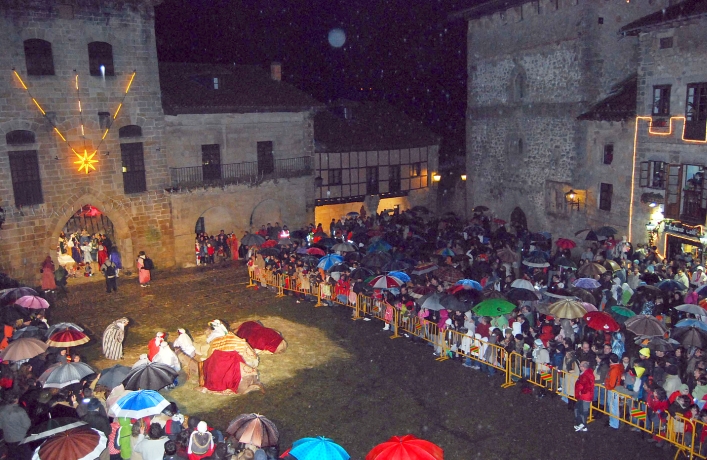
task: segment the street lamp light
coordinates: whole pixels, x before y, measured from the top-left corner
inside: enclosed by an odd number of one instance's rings
[[[566,202],[568,205],[570,209],[575,208],[579,211],[580,203],[580,202],[576,192],[572,189],[570,189],[565,195]]]
[[[439,182],[441,179],[441,175],[438,173],[433,173],[432,178],[433,182]]]

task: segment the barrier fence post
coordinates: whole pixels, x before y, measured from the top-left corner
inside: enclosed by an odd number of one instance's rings
[[[506,355],[505,378],[505,383],[500,386],[503,388],[508,388],[515,385],[515,382],[512,381],[511,374],[511,362],[515,353],[516,352],[511,353]]]
[[[278,289],[278,292],[276,296],[278,298],[285,297],[284,291],[284,287],[285,279],[286,279],[285,275],[276,275],[276,281]]]
[[[249,284],[245,287],[247,288],[256,287],[257,285],[257,284],[253,282],[255,276],[255,272],[254,268],[253,270],[248,269],[249,277]]]
[[[399,311],[394,306],[393,309],[393,316],[392,320],[393,324],[393,335],[388,338],[392,339],[396,339],[401,337],[398,333],[398,329]]]
[[[446,334],[445,330],[441,330],[438,326],[437,331],[437,339],[440,343],[441,353],[440,351],[440,356],[435,359],[435,360],[440,362],[448,360],[449,358],[447,354],[448,352],[447,344],[445,338],[445,334]]]
[[[356,301],[353,307],[354,307],[354,311],[351,319],[355,321],[361,319],[361,318],[359,314],[360,296],[361,298],[360,294],[356,294]]]
[[[316,308],[326,305],[321,301],[321,285],[319,284],[317,284],[317,303],[313,306]]]

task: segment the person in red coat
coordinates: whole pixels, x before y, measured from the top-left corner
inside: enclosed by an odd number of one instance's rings
[[[582,361],[579,366],[581,373],[575,384],[574,388],[576,401],[575,410],[575,431],[587,431],[586,424],[594,394],[595,379],[593,371],[588,361]]]
[[[160,346],[164,339],[164,333],[158,332],[155,338],[151,340],[148,344],[148,358],[151,362],[154,357],[160,350]]]

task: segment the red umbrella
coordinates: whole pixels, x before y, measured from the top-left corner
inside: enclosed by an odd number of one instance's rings
[[[325,251],[322,250],[322,249],[314,247],[307,249],[307,253],[311,255],[319,256],[323,256],[326,255]]]
[[[52,334],[47,341],[47,345],[55,347],[71,347],[81,345],[86,343],[91,339],[84,333],[74,329],[67,328],[58,331]]]
[[[563,238],[559,238],[555,243],[558,248],[563,249],[571,249],[576,247],[576,243],[572,240],[567,239]]]
[[[107,446],[107,438],[102,432],[88,427],[78,427],[55,435],[48,439],[39,447],[35,451],[34,458],[41,460],[74,460],[98,458],[101,453]]]
[[[384,289],[399,288],[403,284],[401,280],[392,276],[385,275],[381,275],[372,279],[368,284],[372,287],[376,289]]]
[[[502,219],[498,218],[494,218],[493,221],[496,224],[501,225],[505,225],[506,223],[506,221]]]
[[[613,332],[619,331],[620,327],[618,323],[607,313],[600,311],[592,311],[594,312],[589,312],[584,316],[584,320],[587,322],[587,326],[598,331]]]
[[[276,246],[277,245],[277,241],[273,240],[266,240],[261,246],[261,248],[271,248]]]
[[[417,438],[412,435],[406,435],[401,437],[397,436],[393,436],[387,441],[374,447],[366,456],[364,460],[443,460],[444,456],[442,448],[428,441]]]

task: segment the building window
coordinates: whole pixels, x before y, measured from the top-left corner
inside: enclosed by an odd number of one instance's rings
[[[415,162],[410,165],[410,177],[419,177],[421,174],[421,163],[419,162]]]
[[[28,75],[55,75],[54,68],[51,42],[39,39],[29,39],[24,41],[24,48],[27,71]]]
[[[263,175],[272,174],[274,171],[274,162],[273,141],[263,141],[261,142],[257,142],[257,152],[258,174]]]
[[[141,127],[137,125],[127,125],[119,128],[119,138],[127,138],[142,137],[142,132]]]
[[[600,187],[599,208],[605,211],[611,211],[612,200],[613,192],[613,185],[611,184],[601,183]]]
[[[515,76],[513,80],[513,100],[518,101],[522,101],[527,97],[526,90],[526,78],[525,73],[520,69]]]
[[[376,165],[372,167],[366,167],[366,176],[367,194],[371,195],[375,195],[379,193],[379,169]]]
[[[401,170],[400,165],[390,165],[389,168],[389,183],[388,192],[399,192],[401,189]]]
[[[614,152],[614,145],[612,144],[606,144],[605,146],[604,144],[603,157],[603,164],[608,165],[612,164],[613,160]]]
[[[653,105],[652,114],[658,116],[670,116],[670,103],[671,85],[660,85],[653,87]]]
[[[640,171],[639,186],[643,187],[659,189],[664,189],[665,185],[666,167],[667,163],[660,161],[646,161],[640,163]]]
[[[210,181],[219,180],[222,178],[221,169],[221,164],[220,145],[218,144],[201,145],[202,153],[202,172],[204,181]]]
[[[17,207],[34,205],[43,203],[43,198],[38,160],[38,155],[36,150],[25,150],[23,151],[12,151],[8,152],[15,203]]]
[[[112,47],[109,43],[101,42],[92,42],[88,44],[89,66],[90,75],[95,76],[114,76],[114,69]]]
[[[109,112],[98,112],[99,126],[101,130],[109,129],[111,124],[111,116]]]
[[[695,83],[687,86],[686,117],[685,131],[684,135],[685,139],[696,140],[705,140],[707,117],[707,83]]]
[[[120,143],[121,151],[122,171],[124,186],[124,192],[127,194],[143,192],[147,190],[146,183],[146,177],[144,160],[143,145],[140,141],[135,143]]]
[[[328,185],[341,185],[342,183],[342,169],[330,169],[328,172]]]
[[[664,38],[660,38],[659,43],[660,49],[668,49],[673,47],[673,37],[662,37]]]
[[[35,143],[35,136],[32,131],[24,130],[16,130],[10,132],[6,134],[6,143],[9,145],[26,145]]]

